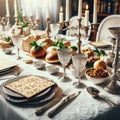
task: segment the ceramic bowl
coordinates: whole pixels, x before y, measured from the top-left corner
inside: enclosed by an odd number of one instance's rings
[[[9,48],[2,48],[2,51],[6,54],[11,54],[12,53],[12,49],[14,48],[10,47],[7,47]]]
[[[55,74],[59,72],[59,68],[55,66],[51,65],[47,66],[46,65],[46,70],[51,74]]]
[[[90,69],[88,69],[85,71],[85,75],[87,79],[95,84],[101,84],[109,80],[110,80],[110,77],[108,72],[108,76],[101,78],[97,78],[89,76],[87,73]]]
[[[41,60],[33,62],[34,67],[37,69],[41,69],[45,68],[45,63],[42,61]]]

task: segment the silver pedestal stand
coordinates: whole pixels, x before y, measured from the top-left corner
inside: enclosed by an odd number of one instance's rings
[[[116,37],[115,53],[115,55],[114,60],[112,65],[113,69],[113,75],[111,77],[111,81],[105,88],[106,91],[113,94],[119,94],[120,92],[120,88],[117,83],[117,80],[119,80],[119,78],[117,74],[118,65],[119,57],[118,59],[119,55],[120,43],[120,27],[112,27],[107,29],[109,29],[109,30],[112,34],[112,35]]]

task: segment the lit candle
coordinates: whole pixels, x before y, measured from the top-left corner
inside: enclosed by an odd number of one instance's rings
[[[85,16],[85,26],[88,26],[89,18],[89,14],[88,5],[86,5]]]
[[[10,16],[9,7],[8,0],[6,0],[6,16],[9,17]]]
[[[59,22],[62,23],[63,21],[63,9],[61,5],[59,15]]]
[[[36,6],[36,19],[39,19],[39,15],[38,8],[38,3]]]
[[[49,4],[47,2],[46,7],[46,18],[50,18],[49,8]]]
[[[78,13],[78,19],[81,19],[82,17],[82,0],[79,0]]]
[[[97,0],[94,0],[94,5],[93,18],[93,23],[96,24],[97,22]]]
[[[66,0],[66,21],[69,21],[69,5],[70,1],[68,0]]]
[[[17,17],[17,5],[16,0],[14,0],[14,16]]]

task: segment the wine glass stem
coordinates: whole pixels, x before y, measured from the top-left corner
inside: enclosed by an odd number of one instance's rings
[[[66,67],[64,65],[63,69],[64,71],[63,76],[65,79],[66,75]]]
[[[79,72],[78,74],[79,75],[78,80],[79,85],[81,81],[81,76]]]
[[[20,58],[19,53],[19,48],[17,48],[18,54],[17,60],[18,59]]]

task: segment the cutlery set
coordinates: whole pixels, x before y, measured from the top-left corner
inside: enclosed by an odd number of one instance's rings
[[[58,101],[56,100],[57,101],[52,101],[42,107],[38,108],[35,112],[36,115],[41,115],[45,112],[48,111],[46,110],[53,106],[55,105],[56,106],[52,108],[48,113],[48,117],[52,118],[53,117],[60,111],[60,107],[62,111],[62,109],[63,105],[67,105],[69,103],[81,93],[79,90],[77,93],[74,93],[63,98],[60,102],[56,103]]]

